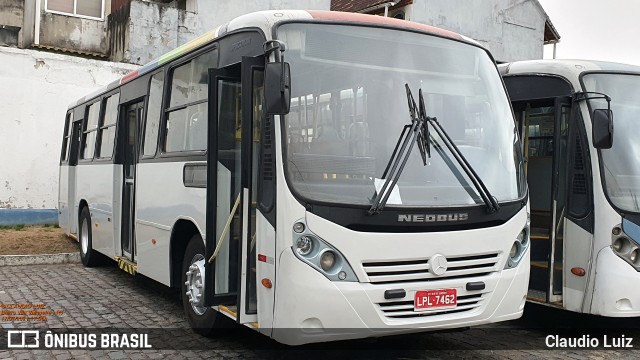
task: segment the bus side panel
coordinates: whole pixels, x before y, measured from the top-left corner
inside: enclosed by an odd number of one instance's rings
[[[260,285],[259,280],[265,278],[274,280],[275,288],[277,285],[275,267],[276,245],[276,236],[275,229],[262,214],[259,210],[256,213],[256,237],[259,241],[256,241],[256,252],[260,259],[262,254],[266,259],[266,261],[256,261],[256,278],[258,283],[257,300],[258,323],[260,324],[260,332],[270,337],[273,325],[273,316],[275,296],[275,289],[268,289]]]
[[[58,203],[58,209],[59,213],[58,218],[58,224],[66,233],[70,233],[69,222],[69,213],[68,194],[69,172],[69,165],[61,165],[59,168],[59,180]]]
[[[570,271],[573,267],[589,270],[592,248],[593,235],[571,221],[566,220],[564,230],[564,270],[563,305],[568,310],[579,312],[584,311],[583,306],[588,277],[573,275]]]
[[[183,169],[186,162],[154,162],[152,163],[139,163],[137,168],[136,187],[136,240],[138,272],[166,285],[170,285],[170,251],[171,229],[178,220],[184,219],[193,223],[199,230],[202,236],[205,228],[206,188],[185,187],[183,180]],[[186,235],[176,234],[178,241],[189,241]]]
[[[92,231],[92,244],[94,249],[112,258],[114,254],[113,232],[113,187],[111,183],[113,178],[113,165],[109,164],[82,164],[77,167],[77,175],[79,180],[77,184],[78,190],[78,200],[83,199],[87,201],[91,213]]]

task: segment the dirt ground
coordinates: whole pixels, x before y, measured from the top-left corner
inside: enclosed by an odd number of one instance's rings
[[[0,228],[0,255],[16,255],[39,254],[66,253],[75,252],[79,251],[79,247],[78,242],[67,237],[62,229],[53,227],[28,226],[24,227],[19,226],[12,228]]]

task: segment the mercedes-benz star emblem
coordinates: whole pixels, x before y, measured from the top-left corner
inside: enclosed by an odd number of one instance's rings
[[[448,267],[448,263],[447,260],[444,255],[439,254],[435,254],[429,261],[430,267],[430,272],[435,275],[439,276],[445,273]]]

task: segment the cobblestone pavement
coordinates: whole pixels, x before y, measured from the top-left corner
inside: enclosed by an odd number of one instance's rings
[[[426,358],[451,359],[461,358],[465,359],[478,358],[527,359],[535,357],[553,359],[622,358],[640,358],[640,350],[542,350],[544,336],[555,333],[551,328],[570,324],[593,337],[600,337],[612,329],[633,328],[622,333],[637,340],[635,344],[640,344],[640,331],[635,319],[605,319],[581,316],[539,306],[528,306],[522,320],[455,332],[405,335],[382,338],[321,344],[293,348],[278,344],[267,338],[243,327],[235,327],[234,331],[212,338],[205,338],[191,332],[184,317],[178,293],[142,276],[133,277],[111,266],[99,268],[85,268],[78,264],[0,267],[0,304],[44,304],[42,311],[51,311],[44,321],[0,320],[0,341],[6,342],[6,330],[24,328],[77,329],[155,329],[164,328],[177,330],[176,340],[196,350],[0,350],[0,359],[127,359],[272,358],[393,358],[413,359]],[[597,326],[606,328],[593,330]]]

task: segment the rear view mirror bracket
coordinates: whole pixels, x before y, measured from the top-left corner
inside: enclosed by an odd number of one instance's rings
[[[264,43],[264,47],[265,55],[268,59],[271,53],[274,53],[274,62],[268,62],[265,66],[265,104],[267,114],[272,115],[284,115],[288,113],[290,108],[291,93],[290,89],[291,85],[289,64],[284,61],[284,52],[286,48],[285,44],[281,41],[277,40],[271,40]]]

